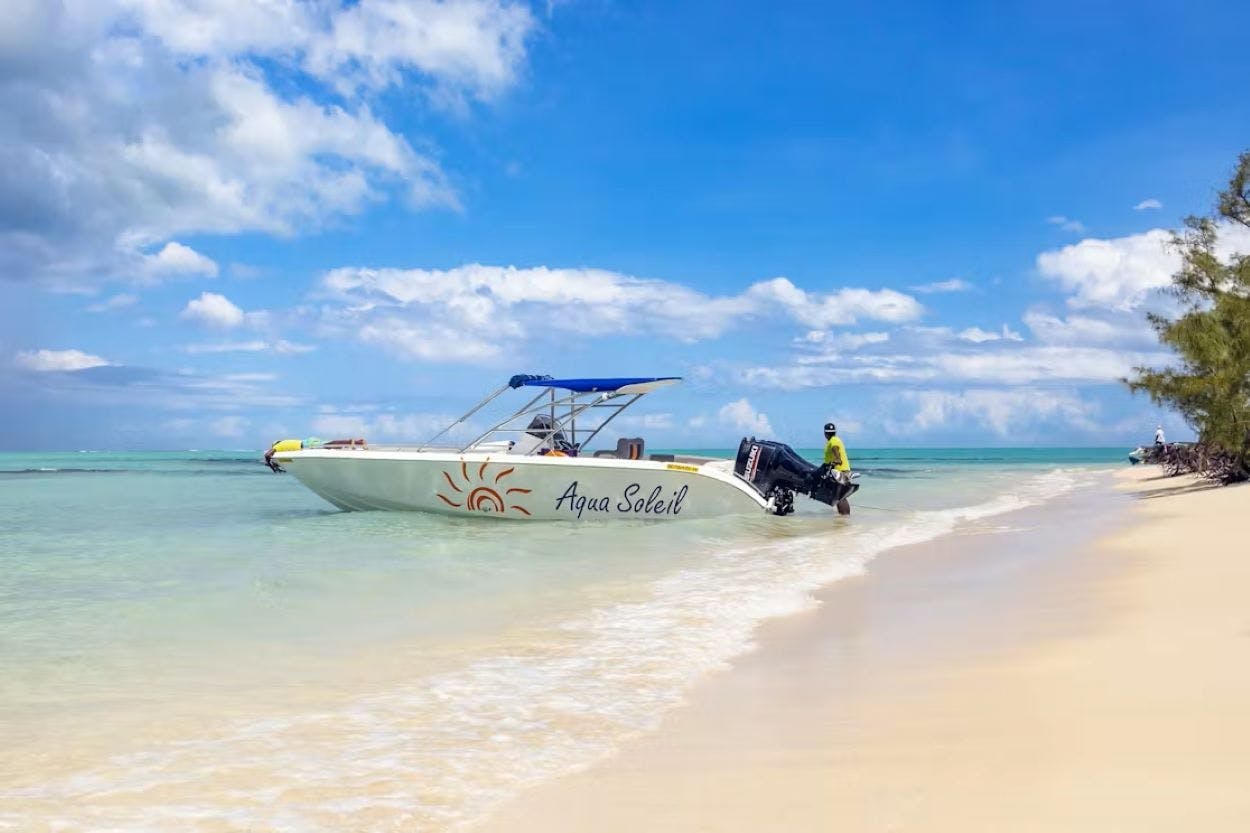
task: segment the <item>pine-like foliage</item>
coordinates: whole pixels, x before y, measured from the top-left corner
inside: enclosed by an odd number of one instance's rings
[[[1127,383],[1133,392],[1146,392],[1155,403],[1177,409],[1198,434],[1200,443],[1209,449],[1213,458],[1225,461],[1212,473],[1227,481],[1250,478],[1250,254],[1221,259],[1215,252],[1220,228],[1237,223],[1250,229],[1250,152],[1243,153],[1226,190],[1220,193],[1215,216],[1186,218],[1184,232],[1174,235],[1173,243],[1182,253],[1182,267],[1173,277],[1170,292],[1182,302],[1182,313],[1175,319],[1153,314],[1148,316],[1162,343],[1175,351],[1179,360],[1174,367],[1162,369],[1138,367]]]

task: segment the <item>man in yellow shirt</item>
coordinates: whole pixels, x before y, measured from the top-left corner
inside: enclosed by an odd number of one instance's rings
[[[844,472],[850,472],[849,458],[844,443],[836,434],[836,425],[831,422],[824,425],[824,434],[826,441],[824,452],[824,463],[829,464],[837,471]]]
[[[836,434],[836,425],[830,421],[824,425],[824,434],[826,441],[824,452],[824,463],[831,466],[833,470],[842,473],[838,476],[845,482],[849,482],[850,462],[844,443]],[[850,515],[850,503],[844,498],[837,502],[836,508],[840,515]]]

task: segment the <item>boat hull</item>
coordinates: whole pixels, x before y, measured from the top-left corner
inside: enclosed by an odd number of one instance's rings
[[[695,464],[644,460],[527,456],[500,454],[385,451],[370,449],[311,449],[278,454],[275,460],[314,492],[340,509],[355,511],[370,510],[417,511],[464,517],[485,517],[515,520],[593,520],[618,518],[665,520],[766,512],[769,506],[754,488],[733,474],[729,461]]]

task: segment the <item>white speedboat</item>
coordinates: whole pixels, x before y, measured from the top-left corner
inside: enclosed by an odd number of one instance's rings
[[[807,462],[782,443],[744,438],[735,459],[669,454],[646,454],[643,438],[618,438],[615,448],[591,452],[588,448],[614,418],[648,392],[680,382],[676,377],[588,379],[555,379],[548,376],[517,375],[429,441],[417,447],[372,446],[360,439],[321,443],[286,439],[271,446],[265,461],[276,471],[288,471],[325,500],[344,510],[410,510],[457,516],[482,516],[522,520],[581,520],[606,518],[671,519],[768,512],[781,515],[792,513],[795,491],[832,506],[859,489],[846,475]],[[505,392],[526,389],[537,392],[525,405],[468,443],[458,446],[434,444]]]

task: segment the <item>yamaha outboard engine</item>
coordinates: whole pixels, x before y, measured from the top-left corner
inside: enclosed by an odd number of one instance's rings
[[[844,482],[839,473],[827,464],[818,466],[803,459],[792,448],[782,443],[751,438],[742,440],[735,462],[734,472],[750,483],[766,498],[772,501],[774,515],[786,515],[792,513],[794,492],[800,492],[820,502],[832,505],[858,490],[859,484]]]

